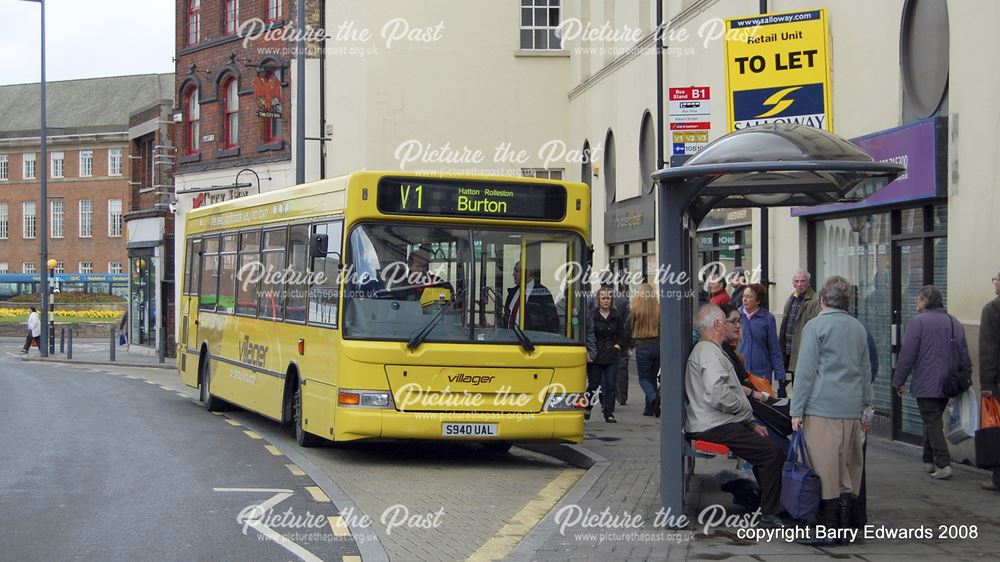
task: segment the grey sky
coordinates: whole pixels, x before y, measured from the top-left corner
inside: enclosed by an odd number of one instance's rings
[[[46,0],[46,37],[47,81],[122,75],[173,72],[175,0]],[[0,84],[39,82],[40,10],[38,3],[20,0],[0,0],[0,19],[4,24],[4,31],[0,36],[0,51],[4,57],[4,64],[0,68]]]

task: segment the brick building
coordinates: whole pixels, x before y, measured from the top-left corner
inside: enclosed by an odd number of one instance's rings
[[[55,273],[125,273],[127,256],[123,215],[130,210],[129,118],[132,112],[152,105],[164,97],[170,98],[174,82],[172,73],[140,75],[53,82],[47,84],[48,162],[40,162],[40,88],[38,83],[0,86],[0,272],[39,272],[44,265],[39,262],[39,212],[48,212],[49,234],[48,255],[59,263]],[[48,205],[43,206],[39,199],[41,165],[48,166]]]

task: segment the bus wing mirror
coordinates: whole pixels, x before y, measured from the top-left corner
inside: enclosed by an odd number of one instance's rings
[[[309,253],[309,258],[326,258],[328,251],[329,235],[317,233],[310,236]]]

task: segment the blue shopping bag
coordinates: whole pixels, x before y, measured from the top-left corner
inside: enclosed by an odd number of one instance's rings
[[[793,433],[782,473],[782,480],[781,503],[793,518],[810,523],[816,520],[821,499],[821,482],[819,476],[811,469],[805,442],[804,429],[799,430]]]

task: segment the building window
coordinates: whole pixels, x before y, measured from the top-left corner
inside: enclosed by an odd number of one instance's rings
[[[53,152],[51,155],[51,177],[56,178],[62,178],[64,175],[64,152]]]
[[[108,226],[108,237],[122,237],[122,200],[118,199],[112,199],[108,201],[108,211],[109,215]]]
[[[22,272],[28,274],[32,274],[36,273],[36,266],[35,262],[29,262],[23,262]]]
[[[81,200],[79,204],[79,236],[82,238],[91,238],[93,235],[93,202],[90,200]]]
[[[224,89],[224,97],[225,117],[224,122],[225,144],[227,148],[236,147],[239,143],[239,100],[237,82],[234,78],[230,78],[226,83]]]
[[[0,156],[0,181],[7,180],[8,178],[8,155],[4,154]]]
[[[548,179],[559,180],[563,179],[564,169],[531,168],[522,169],[522,176],[527,177],[541,179]]]
[[[65,273],[65,266],[64,262],[60,261],[58,261],[55,268],[53,269],[53,273],[57,274],[61,274]]]
[[[199,151],[200,127],[200,109],[198,88],[192,87],[187,94],[185,102],[186,108],[186,150],[188,154],[194,154]]]
[[[89,261],[79,261],[79,273],[84,274],[89,274],[93,273],[93,262]]]
[[[524,50],[558,50],[562,48],[561,41],[556,32],[560,21],[560,0],[521,0],[520,48]]]
[[[238,15],[239,7],[238,0],[226,0],[225,7],[225,34],[232,35],[236,33],[238,22]]]
[[[9,230],[9,221],[8,204],[4,202],[5,203],[0,203],[0,239],[8,240]]]
[[[616,158],[613,132],[610,129],[607,134],[605,142],[604,165],[604,170],[603,172],[605,180],[606,198],[606,206],[616,201]]]
[[[267,17],[268,21],[275,21],[280,19],[282,15],[282,0],[268,0],[268,12]]]
[[[79,154],[80,162],[79,169],[80,167],[80,177],[88,177],[92,176],[93,168],[93,150],[81,150]]]
[[[54,199],[50,201],[50,207],[51,211],[50,215],[51,231],[51,236],[54,238],[64,238],[64,203],[62,199]]]
[[[7,262],[0,262],[0,274],[5,274],[9,272],[9,266]]]
[[[35,168],[36,162],[34,153],[25,153],[22,158],[23,164],[23,179],[28,180],[35,179]]]
[[[108,261],[108,274],[119,274],[123,273],[122,266],[122,261]]]
[[[22,203],[23,213],[23,224],[22,235],[24,239],[34,239],[36,236],[36,205],[34,201],[28,201]]]
[[[122,176],[122,157],[121,148],[113,148],[108,150],[108,160],[109,176]]]
[[[656,145],[655,130],[652,117],[650,112],[646,111],[643,116],[640,129],[639,150],[639,155],[640,177],[642,184],[643,193],[648,193],[652,191],[654,184],[652,176],[657,169],[656,154]]]
[[[188,26],[188,45],[196,45],[200,40],[200,0],[190,0],[188,6],[188,18],[187,22]]]

